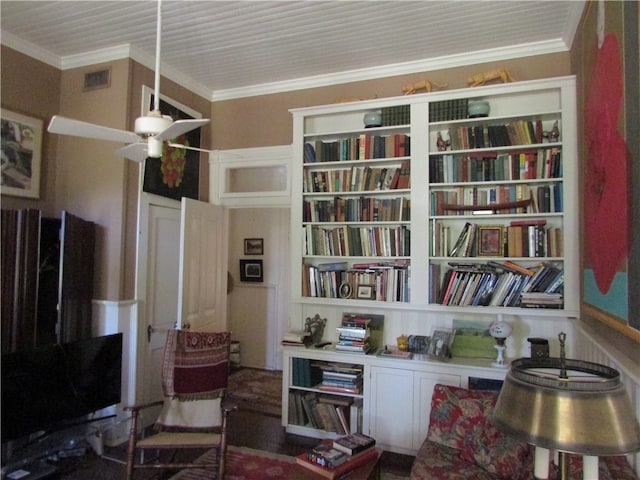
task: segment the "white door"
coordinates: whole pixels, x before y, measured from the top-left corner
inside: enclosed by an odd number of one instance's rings
[[[220,208],[206,203],[188,200],[188,208],[178,202],[144,193],[141,196],[139,219],[140,225],[138,251],[148,255],[138,255],[136,296],[139,300],[141,322],[138,359],[140,380],[136,395],[137,402],[146,402],[161,398],[160,368],[167,330],[191,324],[191,329],[202,329],[210,326],[224,328],[226,321],[226,283],[220,280],[219,270],[223,270],[226,280],[226,226],[224,211]],[[208,209],[223,219],[215,222],[211,220],[204,221],[202,217]],[[204,321],[197,320],[195,311],[204,311]],[[198,240],[207,245],[215,245],[215,249],[197,246]],[[187,218],[192,219],[197,226],[190,226]],[[199,299],[198,295],[210,295],[210,298]],[[150,416],[145,423],[155,420],[154,416]],[[216,230],[219,238],[211,237]],[[201,286],[202,282],[207,284],[208,289]],[[215,324],[208,319],[220,320]],[[222,291],[213,294],[214,288]],[[193,214],[191,210],[196,210],[201,213]],[[186,234],[180,233],[183,226]],[[197,259],[190,258],[193,253]],[[205,281],[194,281],[200,278]]]
[[[228,239],[227,216],[225,210],[221,207],[189,199],[183,198],[180,252],[181,259],[179,281],[179,291],[183,293],[178,297],[178,309],[181,328],[202,331],[220,331],[226,329],[227,265],[227,251]]]

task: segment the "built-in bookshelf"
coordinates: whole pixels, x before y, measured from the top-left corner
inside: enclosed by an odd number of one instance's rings
[[[411,142],[409,120],[409,106],[403,108],[381,107],[384,126],[366,128],[362,120],[367,110],[353,112],[348,110],[331,120],[318,117],[305,121],[310,127],[303,133],[302,172],[302,273],[300,294],[304,298],[349,300],[354,299],[387,302],[408,302],[410,274],[411,162]],[[354,114],[359,118],[353,123]]]
[[[559,78],[520,82],[292,110],[294,129],[292,180],[292,297],[294,305],[359,306],[433,312],[444,310],[515,315],[524,308],[529,316],[576,316],[578,311],[578,249],[572,247],[577,241],[577,148],[575,78]],[[489,113],[486,117],[467,118],[466,106],[479,100],[489,103]],[[383,125],[365,129],[364,115],[373,112],[382,113]]]
[[[568,82],[559,82],[556,86],[515,91],[505,86],[503,93],[471,97],[475,101],[482,100],[489,105],[489,116],[476,118],[440,118],[429,123],[429,293],[429,304],[458,307],[506,307],[548,309],[575,309],[575,301],[565,294],[576,291],[575,260],[571,246],[575,239],[576,156],[575,137],[575,93]],[[565,256],[566,245],[570,250]]]
[[[311,358],[292,356],[287,358],[289,378],[284,379],[286,385],[287,417],[286,424],[288,431],[304,435],[319,435],[326,438],[334,438],[362,430],[363,386],[363,374],[364,368],[362,364],[338,361],[328,361]]]

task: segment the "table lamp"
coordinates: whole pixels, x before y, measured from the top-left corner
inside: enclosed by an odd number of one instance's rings
[[[493,413],[493,422],[497,428],[514,437],[536,446],[534,474],[537,479],[548,479],[549,450],[559,451],[559,467],[561,480],[568,479],[568,453],[583,455],[583,479],[598,479],[598,455],[622,455],[640,450],[640,427],[617,370],[600,364],[565,358],[564,344],[567,335],[562,332],[559,336],[561,349],[560,358],[523,358],[512,361]]]
[[[493,346],[497,351],[497,358],[491,365],[495,367],[507,367],[504,356],[506,338],[511,334],[512,330],[510,325],[499,318],[498,320],[491,323],[489,327],[489,333],[496,341],[496,345]]]

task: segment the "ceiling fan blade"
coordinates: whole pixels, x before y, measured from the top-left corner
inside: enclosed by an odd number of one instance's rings
[[[148,147],[147,143],[133,143],[115,151],[116,155],[127,158],[133,160],[137,162],[144,162],[148,156]]]
[[[212,150],[187,146],[182,144],[172,143],[167,143],[167,145],[174,148],[183,149],[201,152],[210,153],[212,152]]]
[[[126,143],[138,142],[139,136],[133,132],[97,125],[56,115],[52,117],[47,130],[51,133],[74,136]]]
[[[176,120],[173,124],[163,131],[154,136],[159,140],[168,140],[176,138],[181,135],[187,132],[206,124],[211,120],[208,119],[191,119],[187,120]]]

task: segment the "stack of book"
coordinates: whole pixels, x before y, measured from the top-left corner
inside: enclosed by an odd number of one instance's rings
[[[310,450],[301,454],[296,457],[296,462],[300,465],[328,479],[335,479],[342,478],[357,468],[362,466],[370,462],[377,460],[379,453],[375,446],[375,439],[361,434],[352,434],[333,441],[326,441]],[[353,454],[349,454],[335,446],[344,444],[352,445],[356,450]]]
[[[336,345],[336,350],[360,353],[366,353],[370,350],[369,337],[370,334],[369,329],[365,328],[349,327],[338,327],[337,330],[339,335],[339,339]]]
[[[362,379],[363,369],[362,365],[354,365],[338,363],[326,363],[321,366],[322,370],[322,381],[319,387],[320,390],[339,393],[360,394],[362,390]]]

